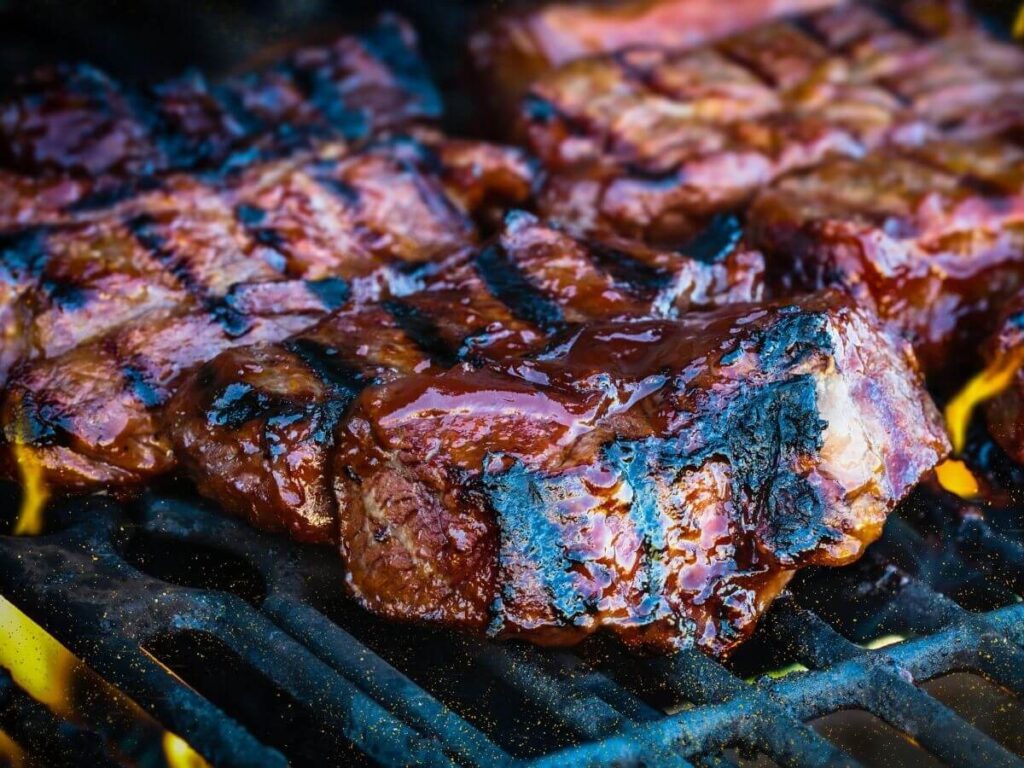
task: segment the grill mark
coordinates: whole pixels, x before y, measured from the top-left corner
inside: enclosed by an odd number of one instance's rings
[[[341,202],[343,206],[351,208],[357,207],[360,202],[360,193],[356,187],[339,179],[329,176],[318,175],[312,178],[318,185],[322,187]]]
[[[218,395],[213,398],[205,412],[207,423],[214,427],[221,427],[231,430],[239,429],[248,422],[260,416],[269,406],[268,398],[262,393],[256,391],[251,385],[241,382],[232,382],[223,388]]]
[[[383,302],[383,306],[394,319],[406,336],[437,365],[448,368],[456,364],[458,357],[457,353],[441,338],[439,330],[433,319],[419,308],[409,303],[399,300],[388,300]]]
[[[147,408],[153,408],[162,404],[165,400],[164,396],[151,384],[142,369],[132,364],[125,364],[120,367],[123,378],[131,390]]]
[[[897,31],[905,33],[918,40],[924,41],[928,39],[925,33],[900,12],[897,4],[891,4],[885,0],[878,2],[870,2],[868,7],[885,20]]]
[[[165,118],[151,95],[136,87],[119,84],[116,87],[128,105],[133,117],[144,127],[157,152],[158,158],[149,158],[145,175],[150,175],[165,166],[184,167],[180,157],[176,157],[174,148],[169,140],[173,135]]]
[[[721,261],[729,255],[741,241],[743,234],[743,227],[738,217],[734,214],[716,214],[701,231],[696,234],[687,245],[680,249],[681,253],[705,264],[713,264]]]
[[[495,243],[483,249],[476,258],[475,264],[480,275],[491,294],[507,306],[514,316],[538,327],[547,332],[552,332],[564,326],[565,322],[561,307],[532,285],[511,260],[503,247]]]
[[[225,113],[241,127],[244,136],[248,137],[254,134],[265,131],[267,127],[265,122],[257,115],[246,109],[239,94],[226,85],[217,85],[209,88],[209,93]]]
[[[669,287],[672,281],[671,273],[644,263],[627,252],[593,241],[587,241],[585,250],[595,264],[631,293],[641,299],[649,299]]]
[[[251,324],[247,318],[229,305],[223,298],[213,297],[191,271],[188,261],[167,247],[165,239],[155,230],[156,220],[148,214],[140,214],[125,220],[124,224],[136,239],[153,257],[163,268],[167,270],[200,305],[214,317],[228,336],[234,338],[244,334],[251,328]]]
[[[128,199],[137,194],[158,189],[162,183],[154,177],[144,177],[139,179],[121,183],[114,186],[92,191],[65,207],[66,211],[72,213],[85,213],[112,207]]]
[[[84,308],[89,302],[89,294],[83,288],[70,281],[62,280],[46,279],[40,285],[41,291],[53,306],[69,311]]]
[[[351,293],[350,286],[344,279],[336,277],[330,277],[317,280],[308,280],[304,282],[306,286],[320,301],[326,311],[332,311],[339,308],[345,304]]]
[[[294,354],[305,364],[321,383],[331,389],[334,394],[347,402],[354,398],[360,391],[371,383],[360,370],[346,361],[338,350],[307,338],[298,338],[283,342],[282,347]]]
[[[338,92],[335,81],[329,76],[315,69],[304,69],[289,63],[282,70],[292,80],[303,95],[324,119],[326,123],[338,131],[341,136],[347,140],[357,140],[365,138],[370,130],[369,121],[363,112],[350,109],[344,103]]]
[[[388,69],[402,88],[417,99],[417,105],[426,118],[440,118],[443,110],[442,100],[439,92],[428,74],[424,63],[413,49],[405,42],[400,25],[392,18],[386,17],[358,37],[364,48]]]
[[[42,273],[49,256],[46,246],[46,240],[50,228],[40,226],[9,232],[0,232],[0,276],[5,275],[15,279],[26,276],[37,276]]]

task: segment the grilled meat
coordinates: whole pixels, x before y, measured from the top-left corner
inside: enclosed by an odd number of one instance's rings
[[[440,371],[462,362],[508,361],[545,347],[553,335],[591,321],[635,317],[671,317],[682,311],[757,300],[761,293],[762,259],[738,242],[716,262],[707,263],[672,252],[659,252],[636,244],[579,241],[525,213],[510,214],[498,240],[469,258],[460,255],[429,276],[422,291],[376,303],[352,302],[313,328],[277,345],[247,347],[222,354],[193,374],[167,409],[167,425],[181,461],[202,492],[259,527],[286,531],[304,540],[333,541],[337,538],[336,505],[330,486],[330,459],[336,425],[353,398],[365,387],[409,375]]]
[[[922,13],[921,4],[910,2],[894,20],[865,6],[845,6],[803,18],[799,23],[773,22],[698,49],[634,48],[571,63],[535,82],[523,102],[521,117],[525,140],[553,175],[540,201],[543,213],[593,231],[609,230],[655,242],[675,243],[686,238],[707,216],[741,205],[756,190],[784,174],[814,166],[831,156],[859,157],[874,148],[892,144],[918,145],[924,138],[979,138],[1013,131],[1024,86],[1024,52],[945,15]]]
[[[199,369],[176,395],[169,413],[176,444],[201,490],[257,524],[313,541],[338,540],[346,566],[348,589],[365,607],[389,617],[445,624],[480,633],[565,645],[604,626],[631,643],[667,650],[692,642],[711,652],[725,652],[743,639],[796,569],[806,564],[835,565],[853,561],[878,534],[889,509],[948,450],[944,433],[908,352],[893,345],[870,317],[840,294],[823,294],[788,305],[739,305],[673,318],[601,320],[565,326],[546,338],[519,322],[509,334],[517,343],[504,346],[499,323],[487,323],[486,334],[497,346],[457,354],[428,314],[384,304],[339,313],[317,328],[283,344],[232,350]]]
[[[881,318],[910,340],[926,370],[937,371],[961,358],[961,352],[979,344],[1002,304],[1024,284],[1024,150],[995,142],[954,143],[940,142],[901,151],[883,149],[858,160],[834,158],[812,170],[783,179],[758,195],[748,212],[748,231],[754,243],[769,253],[776,283],[785,291],[815,289],[832,283],[845,285],[862,304],[874,307]]]
[[[440,99],[416,50],[415,33],[405,21],[387,14],[363,34],[344,36],[329,45],[301,49],[267,68],[211,84],[197,72],[149,87],[127,88],[89,66],[67,66],[39,71],[18,82],[13,96],[0,106],[0,166],[29,175],[82,175],[92,179],[109,175],[123,179],[136,179],[171,170],[214,167],[231,161],[235,152],[277,153],[313,138],[360,139],[440,116]]]
[[[86,222],[18,231],[2,240],[4,277],[1,320],[14,343],[3,347],[3,363],[13,367],[0,413],[5,439],[32,444],[51,484],[77,490],[125,486],[167,471],[175,463],[169,441],[159,426],[159,413],[181,375],[229,347],[282,339],[310,326],[350,297],[361,300],[413,291],[433,263],[469,254],[478,241],[469,206],[520,202],[531,191],[531,166],[514,150],[460,140],[448,146],[434,136],[434,147],[406,138],[377,142],[353,154],[328,144],[313,158],[256,164],[229,186],[214,187],[186,178],[171,179],[173,185],[117,205],[106,215]]]
[[[755,25],[773,17],[818,9],[836,4],[837,0],[735,0],[726,6],[711,0],[619,0],[614,3],[548,3],[510,9],[504,8],[491,14],[470,37],[468,44],[472,64],[480,82],[480,86],[497,118],[503,120],[514,115],[514,106],[530,84],[546,73],[573,60],[638,45],[652,45],[670,48],[692,47]]]

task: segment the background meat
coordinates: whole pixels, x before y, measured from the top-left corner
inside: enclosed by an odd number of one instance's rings
[[[863,304],[875,307],[880,317],[911,341],[923,365],[933,372],[961,363],[993,324],[997,310],[1024,282],[1024,180],[1021,149],[997,143],[962,145],[944,142],[904,151],[878,151],[861,160],[832,159],[811,171],[784,179],[758,195],[748,213],[749,237],[768,253],[776,280],[784,291],[811,289],[829,284],[844,284]]]
[[[660,243],[681,243],[709,216],[743,205],[754,191],[787,173],[813,167],[833,156],[856,158],[886,145],[915,146],[928,138],[979,138],[1012,134],[1020,112],[1014,109],[1024,84],[1024,50],[992,39],[981,30],[910,3],[885,16],[867,6],[843,6],[799,19],[799,24],[775,21],[694,50],[641,46],[573,62],[534,81],[522,103],[520,118],[526,142],[552,174],[539,203],[547,215],[598,231],[605,230]]]
[[[731,3],[729,13],[723,13],[720,4],[706,0],[628,0],[615,3],[533,3],[510,9],[505,7],[492,13],[469,39],[469,51],[482,93],[487,94],[490,106],[498,113],[493,125],[514,114],[514,106],[532,82],[551,70],[576,59],[639,45],[654,45],[670,48],[688,48],[730,34],[780,15],[797,13],[833,5],[837,0],[743,0]]]
[[[121,85],[96,69],[83,65],[40,70],[18,81],[13,95],[0,105],[0,164],[19,173],[53,175],[68,173],[94,178],[109,175],[131,180],[171,170],[215,167],[231,160],[233,152],[280,152],[318,138],[355,140],[440,116],[440,99],[415,49],[416,39],[411,26],[394,16],[383,16],[373,28],[358,36],[343,36],[327,46],[302,48],[275,65],[213,84],[197,72],[140,89]]]

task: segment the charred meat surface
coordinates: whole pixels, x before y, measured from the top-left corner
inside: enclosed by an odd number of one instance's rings
[[[858,158],[883,145],[917,145],[927,137],[975,139],[1012,132],[1024,86],[1024,50],[992,39],[979,28],[921,11],[920,4],[908,3],[884,15],[868,6],[846,5],[802,18],[799,23],[777,21],[757,27],[711,45],[689,50],[642,46],[572,62],[533,83],[520,110],[523,136],[552,175],[540,202],[545,214],[594,230],[609,230],[654,242],[677,243],[708,217],[743,204],[753,192],[784,174],[813,167],[831,156]]]
[[[835,5],[838,0],[741,0],[730,3],[727,11],[715,0],[626,0],[614,3],[535,3],[511,8],[503,7],[483,20],[468,42],[470,57],[482,91],[488,95],[490,105],[500,117],[512,116],[514,106],[532,82],[553,69],[574,60],[638,45],[651,45],[669,48],[688,48],[731,34],[778,16],[799,13]]]
[[[449,147],[431,134],[433,146],[407,137],[376,142],[356,152],[326,144],[315,157],[256,164],[231,185],[213,186],[185,177],[175,179],[175,189],[154,191],[122,203],[100,218],[68,225],[19,230],[0,239],[5,272],[2,323],[16,344],[4,345],[2,361],[9,378],[0,413],[6,440],[30,443],[53,485],[78,490],[126,486],[167,471],[175,462],[158,416],[181,376],[227,348],[290,337],[352,299],[360,301],[415,291],[432,264],[472,253],[478,242],[472,207],[521,202],[531,189],[530,167],[518,151],[462,140]],[[476,163],[479,173],[465,174],[465,166]]]
[[[351,302],[313,328],[276,345],[239,348],[215,358],[189,378],[167,410],[166,427],[184,467],[203,493],[262,528],[287,531],[306,540],[336,541],[336,507],[329,483],[335,428],[351,401],[366,386],[460,365],[512,360],[545,348],[556,334],[592,321],[636,317],[674,317],[682,310],[756,301],[761,295],[763,260],[739,244],[713,263],[631,244],[578,240],[528,214],[514,211],[495,240],[468,257],[459,254],[427,278],[422,290],[378,302]]]
[[[904,150],[879,150],[860,160],[835,158],[812,170],[783,179],[757,196],[748,213],[748,235],[767,253],[775,281],[784,291],[814,289],[830,284],[844,284],[864,305],[873,306],[882,320],[911,341],[925,369],[938,372],[982,340],[1003,303],[1024,283],[1024,151],[1000,142],[957,143],[945,141]]]
[[[948,450],[944,432],[907,353],[894,346],[865,313],[839,295],[824,295],[786,306],[737,306],[676,319],[594,323],[562,336],[560,344],[521,359],[410,375],[372,386],[359,394],[339,428],[333,475],[339,510],[341,547],[352,593],[369,609],[391,617],[447,624],[494,636],[521,637],[540,643],[569,644],[602,627],[633,643],[667,650],[691,643],[711,652],[725,652],[749,634],[757,618],[798,567],[851,562],[878,535],[888,511]]]

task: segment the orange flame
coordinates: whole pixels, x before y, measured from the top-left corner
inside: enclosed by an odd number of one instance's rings
[[[1011,385],[1014,377],[1024,362],[1024,347],[1007,354],[999,356],[982,371],[974,377],[950,400],[945,409],[945,420],[955,455],[963,451],[970,421],[977,406],[989,399],[998,395]],[[977,498],[980,493],[979,483],[965,463],[959,460],[949,459],[936,467],[936,475],[939,482],[946,490],[968,500]]]
[[[1024,38],[1024,4],[1022,4],[1018,12],[1013,29],[1013,36],[1016,38]]]
[[[166,768],[209,768],[208,763],[183,739],[164,728],[122,692],[109,684],[45,630],[9,601],[0,596],[0,666],[9,670],[15,683],[61,718],[91,727],[112,738],[116,735],[120,742],[140,745],[160,743]],[[0,756],[23,754],[22,748],[9,738],[0,740]]]
[[[968,500],[978,498],[980,491],[979,483],[970,470],[961,460],[948,459],[935,468],[935,472],[940,485],[948,491]]]

